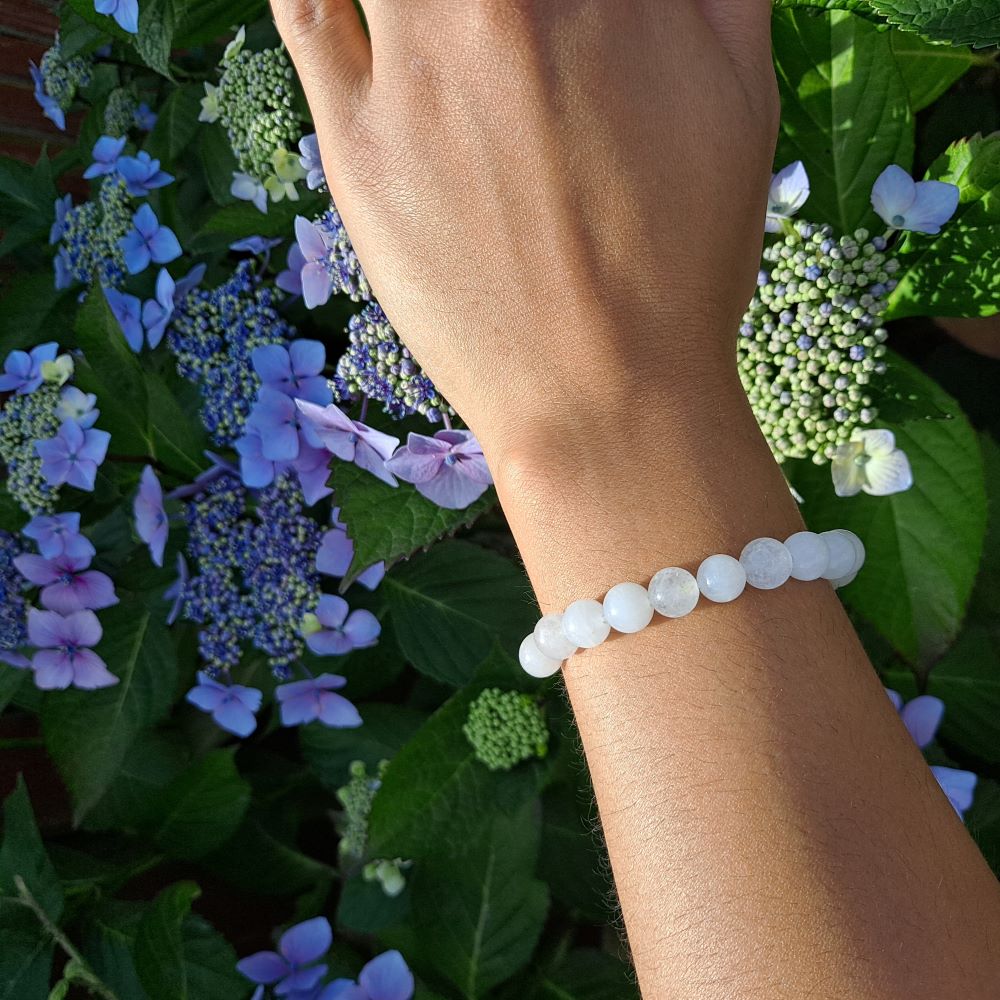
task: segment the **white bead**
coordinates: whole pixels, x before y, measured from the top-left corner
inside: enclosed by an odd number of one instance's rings
[[[626,582],[615,586],[606,594],[603,605],[604,618],[616,631],[624,633],[636,633],[648,626],[653,616],[653,608],[646,588],[636,583]]]
[[[547,614],[541,618],[535,627],[534,632],[535,641],[539,649],[544,655],[560,660],[565,660],[576,652],[577,646],[565,636],[562,628],[563,614]]]
[[[852,572],[857,556],[857,550],[845,531],[841,529],[835,529],[821,533],[821,537],[827,543],[830,558],[827,568],[822,575],[825,579],[833,581],[847,576]]]
[[[855,560],[852,572],[856,575],[863,566],[866,558],[866,551],[863,543],[859,537],[853,532],[847,529],[839,529],[847,536],[855,550]]]
[[[706,558],[701,564],[697,572],[697,581],[702,594],[707,598],[718,603],[727,603],[737,598],[745,590],[746,580],[746,573],[738,560],[726,554],[718,554]]]
[[[831,581],[832,586],[836,589],[846,586],[852,582],[857,577],[857,572],[853,572],[844,577]]]
[[[566,610],[563,615],[562,627],[567,638],[581,648],[593,648],[601,644],[609,636],[611,627],[605,619],[602,605],[595,600],[584,599],[573,602]]]
[[[818,579],[824,574],[829,562],[829,551],[826,541],[818,534],[808,531],[800,531],[790,536],[784,543],[792,557],[792,568],[791,575],[795,580],[810,581]]]
[[[696,606],[700,596],[700,592],[697,581],[693,575],[685,569],[677,567],[670,567],[661,570],[653,576],[648,588],[649,599],[654,609],[661,615],[671,618],[678,618],[689,614]]]
[[[522,667],[529,675],[538,678],[546,678],[557,672],[561,666],[561,661],[547,656],[540,651],[532,634],[524,638],[519,649],[519,660]]]
[[[747,582],[756,589],[769,590],[778,588],[790,578],[792,567],[792,556],[779,540],[768,537],[762,537],[749,542],[742,551],[739,561],[745,571]]]

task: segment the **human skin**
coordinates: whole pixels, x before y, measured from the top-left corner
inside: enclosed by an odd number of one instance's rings
[[[620,580],[646,581],[662,566],[687,566],[766,534],[783,540],[803,523],[747,405],[735,369],[734,332],[753,289],[778,115],[764,0],[368,0],[369,42],[350,0],[274,0],[276,20],[306,88],[332,193],[378,300],[414,354],[484,445],[503,505],[543,612],[603,593]],[[751,590],[728,606],[703,602],[694,613],[574,656],[563,671],[590,767],[639,983],[646,1000],[843,1000],[996,1000],[1000,978],[1000,889],[893,710],[830,584],[791,582],[774,592]]]

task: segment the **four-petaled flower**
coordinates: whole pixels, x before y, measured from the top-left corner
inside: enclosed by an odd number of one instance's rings
[[[76,423],[83,429],[88,429],[92,427],[100,415],[100,410],[96,408],[96,395],[92,393],[86,393],[75,386],[65,386],[60,394],[60,398],[56,408],[56,416],[62,421],[70,420]]]
[[[95,554],[95,550],[90,540],[80,534],[80,512],[70,512],[52,515],[39,515],[32,519],[22,531],[25,536],[35,541],[42,556],[50,559],[65,553],[76,558],[92,558]]]
[[[323,594],[319,600],[315,614],[305,616],[302,630],[309,649],[317,655],[345,655],[353,650],[366,648],[376,645],[381,629],[380,623],[371,612],[361,609],[351,611],[345,599],[335,595]]]
[[[222,729],[241,737],[247,737],[256,727],[255,713],[261,708],[262,691],[236,684],[221,684],[202,671],[196,675],[199,683],[187,692],[186,700],[200,709],[211,714],[213,719]]]
[[[72,686],[84,689],[96,689],[116,685],[119,679],[109,671],[101,657],[92,649],[102,638],[102,629],[96,615],[90,610],[78,611],[66,616],[54,612],[31,609],[28,614],[28,635],[30,643],[39,649],[32,658],[36,686],[43,690],[62,689]]]
[[[157,278],[155,289],[155,298],[146,300],[142,307],[142,324],[146,330],[147,341],[151,349],[155,349],[161,341],[167,325],[174,311],[176,290],[176,284],[166,268],[161,268]]]
[[[60,130],[65,131],[65,114],[58,101],[52,97],[46,92],[44,76],[34,62],[29,62],[29,70],[34,86],[34,97],[46,117]]]
[[[894,433],[886,429],[858,429],[853,432],[850,440],[838,446],[831,461],[831,470],[836,495],[843,497],[853,496],[862,491],[873,496],[885,496],[908,490],[913,484],[912,470],[906,454],[895,445]]]
[[[392,486],[397,486],[395,477],[387,468],[386,463],[398,445],[399,439],[376,430],[350,418],[337,406],[332,404],[323,407],[305,400],[297,399],[294,403],[302,413],[316,438],[331,453],[342,460],[352,462]]]
[[[95,10],[99,13],[112,16],[121,28],[127,32],[133,34],[138,34],[138,19],[139,15],[138,0],[94,0]]]
[[[91,556],[70,555],[64,552],[51,558],[30,554],[22,554],[14,558],[14,564],[23,577],[33,584],[43,588],[40,594],[40,602],[46,609],[66,615],[83,610],[98,610],[115,605],[118,601],[112,580],[105,573],[89,569]]]
[[[56,487],[66,483],[86,491],[93,491],[98,466],[104,461],[111,435],[106,431],[95,429],[83,429],[72,421],[63,421],[55,437],[35,443],[35,451],[42,460],[41,473],[49,485]]]
[[[263,184],[248,174],[234,171],[230,191],[233,196],[240,200],[252,202],[261,213],[267,214],[268,191]]]
[[[891,229],[912,231],[933,235],[938,234],[942,227],[954,214],[958,206],[960,192],[956,185],[934,180],[917,182],[903,169],[896,165],[889,165],[875,182],[871,195],[871,203],[875,211]]]
[[[305,172],[307,186],[309,190],[316,190],[325,186],[326,180],[320,152],[317,134],[313,133],[301,138],[298,145],[300,156],[300,161],[302,168]]]
[[[333,289],[333,279],[328,265],[329,257],[329,249],[319,228],[308,219],[298,215],[295,220],[295,229],[297,254],[289,253],[289,268],[293,270],[298,266],[299,274],[299,281],[304,303],[307,309],[312,309],[322,305],[328,301]]]
[[[201,107],[198,118],[199,121],[207,123],[213,123],[218,120],[220,113],[218,94],[219,87],[206,81],[203,83],[205,94],[201,99]]]
[[[254,349],[251,356],[254,368],[263,384],[278,390],[290,397],[303,399],[322,405],[329,404],[333,398],[328,381],[322,374],[326,361],[325,346],[319,341],[299,339],[294,341],[287,347],[277,344],[264,345]]]
[[[268,385],[262,385],[258,392],[258,398],[246,422],[246,426],[259,432],[261,440],[261,451],[264,457],[272,461],[292,461],[298,456],[300,447],[300,430],[306,433],[302,418],[294,400],[283,392]]]
[[[229,249],[238,252],[248,252],[257,255],[268,255],[271,249],[283,243],[282,237],[268,238],[258,235],[252,235],[235,241],[229,245]]]
[[[272,154],[271,162],[275,172],[265,180],[265,187],[274,203],[278,203],[287,197],[291,201],[299,201],[299,194],[295,184],[305,177],[305,172],[297,155],[285,149],[278,149]]]
[[[414,978],[401,954],[395,950],[383,953],[370,961],[361,969],[357,982],[345,979],[336,979],[323,989],[316,1000],[412,1000],[415,988]]]
[[[126,136],[116,137],[104,135],[100,137],[96,142],[92,150],[93,161],[84,172],[84,178],[89,179],[114,173],[117,168],[119,159],[127,140]]]
[[[157,121],[158,116],[149,106],[146,102],[141,102],[136,109],[133,115],[133,120],[137,128],[144,131],[151,131]]]
[[[124,156],[119,159],[117,165],[118,172],[125,182],[128,193],[135,197],[144,197],[152,190],[166,186],[175,179],[172,175],[160,169],[160,161],[151,157],[148,152],[139,151],[135,157]]]
[[[804,204],[810,195],[810,184],[807,172],[801,161],[796,161],[773,175],[769,190],[765,230],[772,233],[781,232],[785,221],[795,215]]]
[[[388,469],[399,478],[414,485],[420,494],[442,507],[449,509],[463,509],[480,497],[493,482],[480,445],[471,432],[459,430],[440,430],[432,437],[410,432],[406,445],[397,451],[386,463]]]
[[[297,726],[317,721],[331,728],[354,728],[362,725],[362,718],[353,704],[334,690],[346,685],[346,679],[338,675],[324,674],[317,677],[285,684],[276,688],[275,694],[280,706],[281,721],[284,726]]]
[[[320,573],[340,578],[346,575],[354,557],[354,545],[347,532],[346,526],[338,520],[339,508],[335,508],[332,517],[334,527],[325,533],[316,557],[316,568]],[[367,568],[356,577],[356,581],[372,591],[378,586],[385,574],[385,563],[380,561]]]
[[[169,227],[161,225],[151,207],[145,202],[136,212],[132,220],[132,228],[120,241],[126,268],[129,274],[137,274],[143,271],[151,262],[168,263],[181,255],[182,251],[176,236]]]
[[[139,488],[135,497],[133,507],[136,531],[142,541],[148,545],[152,560],[157,567],[163,566],[163,555],[168,536],[168,520],[164,508],[162,487],[152,467],[146,464],[141,475]]]
[[[108,287],[104,287],[103,292],[110,308],[121,329],[130,348],[137,353],[142,349],[144,337],[141,318],[141,301],[137,296]]]
[[[261,951],[239,961],[236,966],[238,971],[252,982],[267,985],[276,984],[275,991],[280,996],[312,991],[327,972],[327,964],[314,964],[326,954],[332,943],[332,929],[326,917],[316,917],[289,928],[280,938],[277,951]]]
[[[20,395],[29,394],[35,391],[43,382],[42,365],[48,361],[52,361],[56,356],[59,346],[54,342],[48,342],[37,346],[29,352],[14,350],[9,353],[4,363],[4,372],[0,376],[0,392],[15,392]]]

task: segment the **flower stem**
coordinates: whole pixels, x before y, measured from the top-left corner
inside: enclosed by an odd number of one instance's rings
[[[366,395],[363,400],[362,404],[359,418],[359,422],[364,422],[366,418],[367,413],[369,404],[369,399]]]

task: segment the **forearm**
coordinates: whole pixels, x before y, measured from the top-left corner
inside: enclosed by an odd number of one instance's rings
[[[630,942],[644,995],[651,998],[838,997],[994,999],[1000,976],[1000,899],[993,879],[892,709],[829,583],[792,581],[775,591],[748,590],[730,605],[702,601],[693,613],[676,621],[659,618],[643,633],[618,637],[569,659],[563,672],[587,754]],[[676,382],[664,374],[660,399],[582,421],[494,457],[498,487],[543,612],[562,610],[574,598],[602,596],[615,582],[646,581],[660,568],[676,564],[692,570],[714,551],[738,555],[744,543],[763,534],[782,539],[803,527],[794,502],[732,376],[688,376]]]

